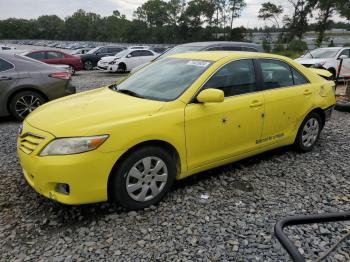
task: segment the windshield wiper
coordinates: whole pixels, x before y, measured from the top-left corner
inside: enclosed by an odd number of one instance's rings
[[[136,97],[140,98],[144,98],[143,96],[133,91],[125,89],[115,89],[116,91],[121,93]]]

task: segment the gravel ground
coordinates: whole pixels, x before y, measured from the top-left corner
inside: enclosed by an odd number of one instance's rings
[[[289,261],[289,257],[273,235],[273,228],[277,220],[287,215],[341,211],[350,210],[350,117],[348,113],[335,112],[332,119],[327,125],[318,144],[312,153],[298,154],[288,147],[259,155],[255,157],[196,175],[176,183],[173,190],[158,206],[136,212],[128,212],[117,206],[107,203],[79,206],[66,206],[53,202],[38,195],[25,183],[15,152],[15,143],[18,124],[8,117],[0,119],[0,260],[5,261],[17,260],[66,261],[104,260],[125,261]],[[314,259],[336,242],[350,227],[350,223],[343,222],[330,224],[293,227],[286,230],[305,256]],[[99,72],[87,73],[83,72],[74,77],[74,84],[81,90],[97,87],[114,81],[118,77]],[[350,239],[339,246],[327,261],[350,261]]]

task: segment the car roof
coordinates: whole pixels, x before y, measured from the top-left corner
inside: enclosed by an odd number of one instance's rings
[[[284,59],[286,58],[282,56],[265,53],[252,52],[228,51],[202,51],[200,52],[194,52],[184,53],[171,55],[168,57],[173,58],[180,58],[189,59],[204,60],[213,61],[215,62],[220,60],[224,58],[230,58],[234,59],[245,58],[269,58]]]
[[[339,50],[344,48],[346,47],[324,47],[320,48],[316,48],[319,49],[324,49],[335,50]]]
[[[204,48],[205,47],[225,45],[236,46],[257,46],[261,46],[259,45],[254,43],[242,42],[223,41],[208,41],[206,42],[195,42],[183,44],[180,46],[200,46]]]

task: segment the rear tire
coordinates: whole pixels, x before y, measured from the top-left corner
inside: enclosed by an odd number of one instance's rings
[[[162,148],[153,146],[147,146],[137,149],[129,154],[112,171],[108,187],[109,199],[118,203],[127,209],[136,210],[145,208],[158,203],[170,190],[176,177],[176,164],[170,153]]]
[[[294,145],[298,151],[303,152],[307,152],[311,151],[314,147],[319,138],[322,128],[322,119],[320,115],[315,112],[311,112],[304,120],[299,129]]]
[[[21,121],[30,113],[38,107],[46,102],[46,101],[43,96],[38,93],[34,91],[23,91],[14,95],[10,101],[9,106],[9,110],[12,116],[13,115],[17,120]]]

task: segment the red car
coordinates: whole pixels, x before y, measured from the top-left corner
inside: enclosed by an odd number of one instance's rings
[[[74,56],[70,54],[65,53],[61,51],[53,50],[35,50],[37,51],[33,51],[25,53],[24,55],[33,59],[41,61],[48,64],[59,64],[68,65],[72,74],[76,73],[75,72],[83,69],[83,65],[81,60],[80,57]]]

